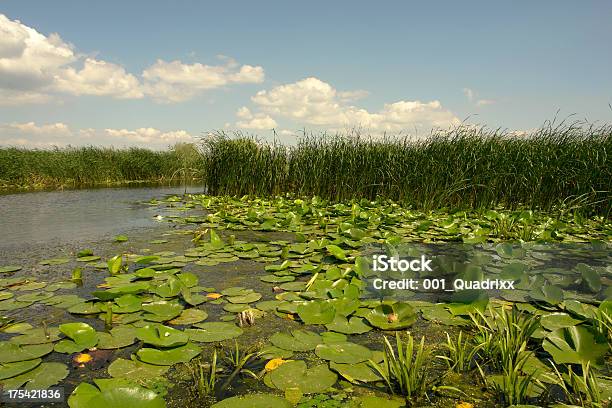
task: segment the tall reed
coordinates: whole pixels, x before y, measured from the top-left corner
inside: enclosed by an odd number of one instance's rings
[[[238,134],[233,137],[222,132],[205,140],[205,181],[210,193],[236,195],[273,195],[290,192],[300,195],[316,195],[335,200],[384,197],[422,208],[458,207],[487,208],[501,205],[509,208],[526,207],[548,210],[555,208],[579,208],[591,213],[609,215],[611,209],[612,173],[612,126],[597,127],[578,124],[564,124],[557,126],[549,125],[526,135],[471,126],[461,126],[448,131],[435,133],[425,140],[415,140],[408,138],[367,138],[356,132],[347,135],[323,136],[306,135],[294,146],[266,143]]]

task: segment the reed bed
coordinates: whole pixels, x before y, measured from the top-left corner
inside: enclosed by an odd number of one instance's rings
[[[139,181],[165,181],[194,175],[193,168],[202,169],[202,159],[194,145],[176,146],[168,151],[154,151],[141,148],[119,149],[100,147],[80,147],[56,148],[48,150],[38,149],[32,150],[12,147],[0,149],[0,186],[11,187],[38,187],[64,185],[105,184]]]
[[[470,126],[461,126],[448,131],[434,133],[424,141],[407,138],[368,138],[356,133],[331,136],[304,136],[295,147],[274,143],[263,143],[252,137],[219,133],[205,140],[205,180],[209,193],[223,195],[275,195],[289,192],[306,196],[314,195],[333,200],[360,198],[374,199],[378,197],[393,199],[419,208],[489,208],[498,206],[550,210],[556,208],[574,210],[578,208],[609,217],[611,208],[612,174],[612,126],[589,126],[578,124],[553,126],[549,124],[528,135],[519,135],[509,132]]]

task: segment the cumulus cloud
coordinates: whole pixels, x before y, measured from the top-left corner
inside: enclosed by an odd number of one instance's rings
[[[108,96],[123,99],[135,99],[149,96],[159,102],[179,102],[187,100],[204,91],[232,84],[259,83],[264,80],[264,71],[261,66],[241,65],[231,58],[223,56],[221,65],[187,64],[180,61],[167,62],[160,59],[142,72],[141,76],[134,75],[118,64],[77,53],[73,45],[66,42],[56,33],[45,35],[17,20],[12,20],[0,13],[0,105],[16,105],[28,103],[39,103],[48,101],[56,94]]]
[[[195,140],[189,133],[184,130],[164,131],[149,127],[133,129],[96,129],[92,128],[74,129],[63,123],[38,124],[32,122],[12,123],[0,125],[0,145],[45,148],[56,146],[72,146],[87,145],[124,147],[137,146],[155,149],[163,149],[180,142],[194,142]]]
[[[264,79],[264,71],[262,67],[246,65],[238,67],[234,60],[230,59],[223,65],[212,66],[199,63],[185,64],[178,60],[169,62],[158,60],[155,64],[144,70],[142,75],[145,81],[145,92],[155,99],[162,102],[180,102],[191,98],[203,91],[217,88],[234,83],[261,83]]]
[[[263,90],[254,95],[251,99],[259,111],[250,115],[256,116],[264,114],[274,118],[288,119],[295,123],[298,127],[308,125],[330,129],[345,129],[355,127],[360,127],[373,133],[391,132],[396,133],[405,130],[428,130],[432,128],[443,127],[460,123],[459,119],[452,113],[441,106],[440,102],[436,100],[428,102],[402,100],[384,105],[382,109],[376,112],[371,112],[364,108],[357,107],[347,102],[347,96],[363,95],[363,90],[356,93],[339,92],[329,84],[315,77],[311,77],[292,83],[278,86],[269,90]]]
[[[277,127],[277,122],[273,118],[268,115],[264,113],[258,113],[254,114],[246,107],[242,107],[237,111],[236,116],[241,119],[236,123],[237,127],[245,129],[262,130],[269,130],[273,128]]]

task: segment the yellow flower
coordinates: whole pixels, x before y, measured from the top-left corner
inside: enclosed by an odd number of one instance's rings
[[[461,403],[456,404],[456,408],[473,408],[474,406],[474,405],[468,402],[459,402]]]
[[[281,365],[292,360],[284,360],[281,358],[274,358],[269,361],[265,366],[265,370],[266,372],[270,372],[274,370],[280,366]]]
[[[218,293],[209,293],[205,296],[212,299],[217,299],[221,297],[222,297],[222,295]]]
[[[92,356],[89,354],[85,353],[81,353],[74,357],[74,362],[80,364],[84,364],[89,362],[92,360]]]

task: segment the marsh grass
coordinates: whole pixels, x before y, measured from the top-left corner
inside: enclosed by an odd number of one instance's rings
[[[603,400],[600,388],[598,384],[596,373],[592,368],[589,362],[581,364],[581,372],[575,372],[571,365],[566,365],[566,373],[561,373],[556,365],[551,362],[558,380],[558,384],[561,388],[567,399],[570,403],[585,407],[599,408],[603,406]]]
[[[201,399],[214,394],[214,392],[217,380],[217,351],[214,350],[210,364],[206,364],[199,360],[194,361],[186,364],[187,369],[191,375],[193,383],[193,386],[189,388],[193,398],[197,399]]]
[[[190,177],[195,177],[200,173],[193,170],[202,168],[202,159],[195,145],[181,144],[166,151],[154,151],[141,148],[119,149],[100,147],[78,147],[56,148],[47,150],[39,149],[30,150],[12,147],[0,149],[0,187],[29,187],[66,186],[88,184],[109,184],[136,181],[156,181],[183,180]]]
[[[555,125],[551,123],[527,136],[482,127],[462,126],[448,131],[435,133],[425,140],[415,140],[408,138],[367,138],[356,132],[347,135],[319,136],[305,135],[296,146],[262,143],[255,139],[238,134],[231,136],[221,132],[204,140],[205,164],[205,183],[212,194],[271,196],[288,192],[306,196],[316,195],[327,199],[338,200],[357,198],[388,198],[421,208],[492,208],[498,206],[513,208],[525,207],[570,212],[609,214],[612,173],[612,126],[595,127],[577,123]]]
[[[447,332],[447,341],[444,345],[447,355],[441,355],[435,356],[446,362],[449,369],[459,373],[469,372],[473,367],[477,353],[483,346],[482,344],[474,345],[469,338],[463,338],[463,333],[461,330],[455,340],[452,340],[449,334]]]

